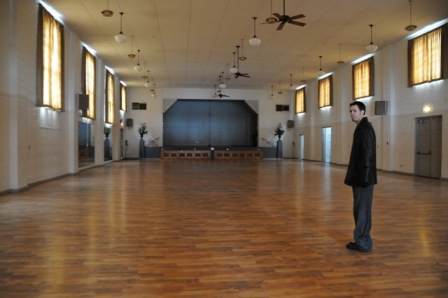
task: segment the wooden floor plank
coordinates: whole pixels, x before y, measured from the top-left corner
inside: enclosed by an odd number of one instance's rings
[[[0,297],[301,297],[448,297],[448,181],[379,172],[379,182],[374,191],[372,233],[375,248],[369,253],[359,253],[347,250],[344,245],[352,239],[353,222],[351,189],[343,184],[346,167],[293,160],[275,160],[255,161],[233,160],[218,161],[202,160],[154,161],[121,161],[85,171],[75,176],[66,177],[36,185],[28,191],[0,196]]]

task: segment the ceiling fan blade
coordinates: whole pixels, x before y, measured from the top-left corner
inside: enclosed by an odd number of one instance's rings
[[[282,30],[283,27],[285,23],[281,23],[278,27],[277,30]]]
[[[301,14],[299,15],[298,15],[290,17],[291,21],[292,20],[305,17],[305,15]]]
[[[247,73],[245,74],[241,74],[241,76],[246,78],[250,78],[250,77]]]
[[[288,23],[300,26],[304,26],[307,24],[305,23],[293,21],[291,21]]]
[[[277,17],[279,20],[281,17],[282,16],[278,13],[273,13],[273,15]]]

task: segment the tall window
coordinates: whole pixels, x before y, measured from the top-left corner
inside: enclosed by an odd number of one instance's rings
[[[63,26],[54,19],[42,5],[39,5],[38,45],[38,69],[37,73],[38,85],[38,99],[37,104],[40,106],[46,106],[58,111],[63,111],[63,54],[64,50],[63,45],[64,41],[63,34]]]
[[[318,107],[321,108],[325,107],[332,106],[333,102],[332,85],[332,77],[331,75],[327,77],[318,81]]]
[[[108,71],[106,71],[106,102],[105,109],[106,123],[113,124],[114,122],[114,76]]]
[[[82,79],[83,87],[83,93],[89,95],[89,108],[87,111],[87,118],[95,119],[96,115],[95,116],[96,109],[95,111],[96,103],[96,60],[94,56],[89,52],[88,52],[86,48],[83,48],[83,81]]]
[[[305,88],[300,88],[302,89],[296,90],[295,99],[295,113],[297,114],[301,113],[305,113],[306,109],[305,100]]]
[[[120,108],[122,111],[126,111],[126,87],[124,85],[120,84],[120,90],[121,88],[120,97]]]
[[[373,96],[374,92],[374,62],[373,57],[353,65],[352,69],[353,87],[353,98],[357,99],[370,96]]]
[[[442,46],[445,41],[446,44],[446,25],[416,38],[408,41],[408,72],[409,76],[407,85],[412,86],[423,83],[438,80],[443,78],[443,67],[442,63],[443,57]]]

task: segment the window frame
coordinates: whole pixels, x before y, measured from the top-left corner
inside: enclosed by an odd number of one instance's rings
[[[423,34],[409,40],[408,41],[408,87],[412,87],[418,85],[446,79],[448,75],[448,36],[447,38],[448,31],[448,23],[445,24]],[[416,40],[425,36],[426,36],[438,30],[441,30],[441,34],[440,51],[441,55],[440,64],[440,76],[436,78],[423,79],[422,81],[414,82],[413,78],[414,74],[414,70],[413,65],[414,57],[413,53]]]
[[[46,107],[50,108],[54,110],[63,112],[65,109],[65,102],[64,93],[65,95],[64,73],[65,69],[64,64],[64,51],[65,53],[64,44],[65,44],[64,37],[64,26],[54,18],[51,14],[43,5],[39,3],[38,8],[37,57],[36,87],[37,91],[37,98],[36,102],[37,106]],[[44,48],[45,38],[46,35],[44,31],[45,25],[44,23],[46,18],[50,18],[50,20],[57,29],[58,27],[59,41],[57,44],[57,49],[51,48],[51,52],[47,57],[55,57],[53,51],[56,51],[60,58],[59,69],[55,69],[61,75],[56,82],[58,95],[54,95],[54,93],[50,92],[54,87],[50,86],[50,90],[47,91],[45,87],[47,84],[54,85],[50,82],[47,82],[45,70],[47,68],[45,54],[46,52]],[[54,63],[50,63],[50,67]],[[48,99],[46,95],[52,95],[48,97]],[[53,73],[54,69],[50,72]]]
[[[318,80],[318,107],[319,109],[333,106],[333,77],[334,76],[330,75]],[[328,80],[329,84],[328,97],[329,95],[328,102],[328,103],[324,105],[321,105],[321,85]]]
[[[361,99],[364,98],[374,96],[374,90],[375,84],[374,86],[375,81],[374,78],[375,74],[374,67],[374,56],[371,56],[371,57],[352,65],[352,94],[353,100]],[[366,94],[362,94],[358,96],[357,97],[357,92],[356,88],[360,86],[356,82],[357,78],[356,71],[358,71],[357,67],[358,68],[361,68],[364,64],[368,65],[369,69],[368,70],[369,79],[368,77],[368,90]],[[361,80],[365,79],[362,77]],[[362,73],[360,76],[363,76]]]
[[[120,110],[126,112],[127,98],[127,91],[126,86],[124,86],[121,82],[120,84]],[[124,93],[124,97],[123,95]]]
[[[110,71],[106,69],[105,100],[105,122],[109,124],[114,124],[114,106],[115,96],[114,91],[115,89],[114,76]]]
[[[306,87],[304,87],[297,90],[296,89],[295,96],[295,114],[307,113],[306,112]],[[297,97],[299,93],[302,93],[303,95],[301,99],[302,101],[301,105],[298,105],[298,99]],[[298,107],[300,106],[303,108],[299,111]]]
[[[89,52],[86,47],[83,47],[82,56],[82,90],[83,94],[89,95],[89,108],[87,111],[87,117],[93,120],[96,119],[96,99],[97,87],[96,80],[97,82],[96,61],[96,57]],[[87,89],[88,85],[87,79],[88,79],[87,59],[90,57],[93,61],[93,82],[89,82],[93,84],[93,94],[90,94]]]

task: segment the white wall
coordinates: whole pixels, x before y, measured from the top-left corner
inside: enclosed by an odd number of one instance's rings
[[[9,9],[4,9],[0,9],[0,36],[3,41],[9,41],[0,43],[0,67],[4,70],[0,72],[0,144],[2,144],[0,158],[0,190],[9,189],[11,182],[11,174],[10,161],[11,159],[9,147],[10,141],[10,133],[11,113],[11,102],[10,98],[18,96],[11,91],[10,78],[17,80],[15,73],[11,71],[12,69],[11,64],[17,63],[11,59],[13,59],[12,54],[18,47],[13,48],[10,34],[14,25],[12,20],[13,16],[9,13]]]
[[[29,169],[27,156],[29,149],[29,137],[32,133],[31,129],[33,124],[28,118],[30,101],[35,100],[36,86],[35,82],[36,56],[36,36],[35,25],[37,21],[36,7],[33,2],[24,0],[3,2],[2,5],[0,23],[0,33],[3,41],[0,45],[1,52],[0,97],[0,141],[2,145],[0,155],[0,191],[12,188],[19,189],[27,186],[27,173]]]
[[[57,112],[37,106],[36,83],[37,18],[38,4],[32,0],[19,0],[17,1],[3,1],[0,13],[0,32],[2,39],[9,41],[0,43],[0,61],[3,70],[0,75],[0,143],[4,145],[0,147],[0,192],[21,190],[27,188],[31,184],[61,176],[78,172],[78,121],[83,121],[77,109],[77,94],[81,93],[81,55],[82,46],[78,35],[66,26],[64,27],[65,55],[64,81],[65,111]],[[96,165],[104,164],[104,136],[103,132],[104,122],[104,93],[97,92],[97,105],[98,119],[91,121],[95,127],[97,154],[95,161]],[[104,63],[97,58],[98,71],[97,82],[97,90],[104,90]],[[113,134],[119,134],[119,123],[113,127]],[[119,103],[117,99],[116,104],[116,118],[119,118]],[[116,75],[116,90],[118,90],[119,79]]]
[[[415,123],[415,118],[427,116],[442,115],[442,177],[448,178],[448,80],[439,81],[410,88],[407,87],[407,55],[405,54],[407,50],[407,41],[402,41],[396,44],[394,59],[392,66],[395,70],[395,91],[393,102],[392,100],[394,128],[391,141],[394,145],[393,155],[394,157],[394,170],[409,173],[414,173]],[[425,114],[422,109],[425,104],[429,104],[433,107],[432,112]]]
[[[377,138],[377,157],[379,169],[413,174],[415,160],[415,118],[427,116],[442,115],[443,122],[442,159],[442,177],[448,179],[448,80],[443,80],[410,88],[407,87],[407,41],[403,40],[395,44],[386,47],[374,54],[375,68],[375,91],[374,96],[361,100],[366,104],[368,120],[372,122],[375,129]],[[337,164],[348,164],[353,133],[356,126],[351,122],[348,111],[349,105],[352,100],[352,83],[351,79],[352,66],[349,62],[339,68],[333,73],[334,79],[334,103],[332,107],[318,110],[317,103],[317,79],[306,84],[306,114],[293,115],[296,125],[294,129],[293,138],[297,144],[300,133],[305,135],[305,159],[321,161],[321,129],[325,126],[332,126],[332,151],[331,162]],[[387,115],[374,115],[375,101],[387,101]],[[424,104],[431,104],[434,110],[430,113],[423,113]],[[294,157],[298,157],[298,150],[294,150]]]

